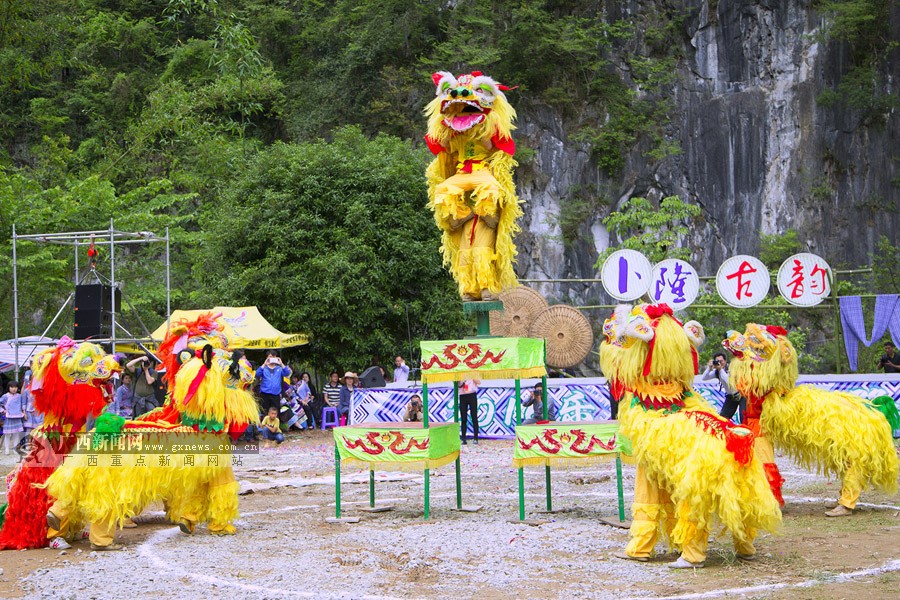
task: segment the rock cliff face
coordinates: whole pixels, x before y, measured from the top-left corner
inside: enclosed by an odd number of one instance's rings
[[[817,104],[818,95],[839,80],[846,70],[847,48],[838,42],[820,43],[815,36],[824,22],[807,1],[684,0],[679,8],[687,14],[682,33],[683,58],[673,92],[676,107],[667,134],[681,145],[681,153],[656,163],[643,159],[638,148],[628,157],[624,171],[613,180],[600,171],[585,148],[567,138],[566,124],[549,108],[525,104],[520,109],[520,137],[537,154],[518,170],[519,195],[527,202],[520,247],[519,276],[526,279],[587,278],[598,276],[593,266],[599,252],[612,243],[601,221],[616,205],[594,211],[579,223],[575,241],[564,244],[559,215],[563,207],[586,189],[605,190],[617,205],[633,195],[656,199],[675,194],[702,207],[704,225],[695,227],[687,243],[696,248],[693,261],[702,275],[713,275],[722,260],[733,254],[758,252],[759,232],[770,234],[796,228],[809,251],[822,255],[834,267],[865,266],[880,234],[900,245],[900,193],[897,164],[900,159],[900,110],[892,110],[883,125],[864,126],[859,113],[840,104],[828,109]],[[580,303],[610,300],[598,285],[542,284],[537,289],[558,300]],[[900,72],[900,52],[895,51],[885,78],[896,96]],[[618,19],[641,10],[642,1],[617,4]],[[891,14],[891,39],[900,39],[900,9],[895,4]]]

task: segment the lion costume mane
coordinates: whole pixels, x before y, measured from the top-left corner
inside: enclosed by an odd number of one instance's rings
[[[435,221],[443,233],[441,250],[445,264],[458,283],[461,296],[481,300],[485,289],[491,296],[518,284],[512,268],[517,252],[512,239],[518,230],[517,220],[522,214],[512,176],[516,161],[512,158],[516,148],[511,135],[516,114],[503,92],[510,89],[478,71],[456,77],[447,71],[433,74],[437,97],[427,105],[428,131],[425,139],[435,158],[427,169],[429,206],[434,212]]]
[[[83,461],[68,461],[47,482],[49,492],[57,501],[50,510],[59,517],[61,512],[74,522],[90,520],[92,543],[98,531],[107,543],[116,529],[155,500],[163,502],[169,519],[189,533],[201,522],[207,522],[212,533],[234,533],[233,521],[238,517],[238,486],[231,469],[231,441],[227,433],[237,438],[249,424],[259,421],[256,400],[247,390],[255,376],[243,355],[230,352],[217,315],[206,314],[193,321],[184,321],[174,325],[160,349],[161,357],[167,368],[170,392],[168,400],[163,406],[132,421],[109,422],[101,436],[95,436],[95,445],[109,445],[110,452],[102,453],[98,466],[89,466]],[[129,450],[113,462],[115,448],[123,446]]]
[[[798,356],[783,327],[749,323],[743,332],[729,331],[723,346],[735,356],[730,365],[730,380],[747,400],[748,425],[758,432],[763,441],[756,450],[767,463],[767,471],[774,494],[780,499],[782,479],[774,463],[772,442],[805,467],[843,480],[840,504],[852,510],[861,490],[870,485],[887,493],[895,493],[898,487],[898,457],[892,441],[891,425],[876,405],[860,397],[848,393],[827,391],[810,385],[795,386],[798,376]]]
[[[781,515],[778,505],[770,493],[762,468],[752,455],[752,434],[715,414],[705,400],[690,389],[697,370],[697,348],[705,339],[702,326],[693,321],[683,325],[675,319],[668,305],[638,305],[633,309],[620,306],[605,328],[606,336],[601,354],[603,373],[624,388],[619,414],[621,433],[631,440],[638,468],[630,543],[625,553],[641,558],[650,554],[660,532],[692,563],[701,562],[705,557],[708,533],[717,519],[731,533],[739,553],[746,555],[755,553],[751,543],[759,529],[773,531],[780,525]]]
[[[40,548],[47,545],[47,525],[46,514],[50,502],[46,490],[41,487],[76,445],[76,434],[83,431],[88,418],[99,416],[106,404],[109,391],[106,386],[111,376],[121,368],[114,358],[104,352],[100,346],[92,343],[77,343],[64,336],[55,348],[46,350],[37,355],[32,362],[33,377],[31,387],[36,410],[44,415],[43,424],[32,432],[33,442],[29,453],[20,465],[8,490],[5,518],[0,535],[0,549]]]

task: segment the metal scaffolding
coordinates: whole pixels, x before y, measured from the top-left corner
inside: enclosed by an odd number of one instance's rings
[[[17,243],[25,240],[40,244],[72,246],[74,250],[74,273],[73,282],[76,286],[85,282],[105,284],[110,287],[111,302],[110,311],[110,337],[101,339],[91,338],[92,343],[109,343],[111,353],[115,352],[117,342],[141,345],[146,342],[152,342],[149,331],[134,308],[121,291],[116,276],[115,247],[123,245],[165,243],[165,275],[167,324],[171,314],[170,277],[170,240],[168,226],[163,237],[149,231],[129,232],[116,230],[112,218],[108,230],[49,233],[19,235],[14,224],[12,228],[14,339],[16,369],[19,364],[19,346],[35,345],[35,342],[19,341],[18,274],[18,254]],[[82,274],[79,264],[79,250],[94,246],[109,246],[109,257],[110,273],[108,278],[97,272],[95,259],[91,257],[86,271]],[[115,300],[117,292],[134,313],[146,336],[142,338],[135,337],[117,317]],[[67,307],[73,302],[76,293],[72,291],[40,336],[45,337]],[[124,337],[117,337],[117,328],[124,333]]]

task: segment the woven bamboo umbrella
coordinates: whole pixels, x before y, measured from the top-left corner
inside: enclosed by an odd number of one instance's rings
[[[507,289],[500,293],[499,297],[504,307],[503,311],[491,311],[490,316],[490,331],[492,335],[506,337],[527,337],[532,322],[537,315],[547,308],[547,302],[540,293],[528,287],[519,286],[514,288]]]
[[[537,316],[531,326],[529,333],[531,337],[543,338],[546,343],[547,365],[557,368],[567,368],[575,366],[582,362],[588,355],[593,345],[593,332],[589,321],[579,310],[567,305],[555,305],[546,309]]]

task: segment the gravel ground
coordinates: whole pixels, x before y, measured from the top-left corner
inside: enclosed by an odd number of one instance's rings
[[[456,513],[452,464],[437,470],[432,477],[432,520],[422,521],[423,480],[421,474],[378,473],[378,502],[395,506],[391,512],[367,513],[358,509],[368,505],[367,473],[345,467],[343,481],[344,515],[362,519],[356,524],[328,524],[324,519],[334,515],[333,450],[328,434],[318,433],[292,438],[280,447],[264,448],[257,456],[246,456],[235,472],[242,485],[241,515],[236,536],[215,537],[200,528],[192,537],[165,523],[160,510],[149,510],[139,518],[140,528],[119,532],[126,550],[107,553],[91,552],[85,541],[64,554],[51,550],[0,554],[0,565],[25,560],[25,565],[5,567],[10,593],[39,598],[165,598],[186,597],[271,598],[294,597],[335,598],[602,598],[653,597],[719,590],[750,582],[802,581],[805,572],[819,577],[828,564],[796,564],[796,554],[804,542],[800,531],[795,545],[789,527],[781,539],[764,534],[759,541],[761,560],[752,565],[736,564],[728,536],[711,540],[708,569],[687,573],[664,568],[674,555],[639,565],[610,557],[627,543],[627,531],[601,524],[599,517],[617,515],[614,462],[590,465],[578,470],[553,471],[555,514],[540,514],[544,503],[543,468],[526,468],[528,517],[547,521],[537,527],[507,521],[517,519],[516,473],[511,466],[511,441],[499,440],[463,447],[464,504],[484,507],[477,513]],[[786,491],[800,508],[797,517],[786,511],[785,521],[829,525],[821,515],[823,500],[836,497],[837,485],[785,463]],[[887,542],[900,539],[900,521],[894,516],[897,500],[865,494],[862,499],[884,507],[864,510],[852,528],[881,528]],[[634,469],[624,466],[625,502],[630,506]],[[859,566],[885,565],[884,556]]]

